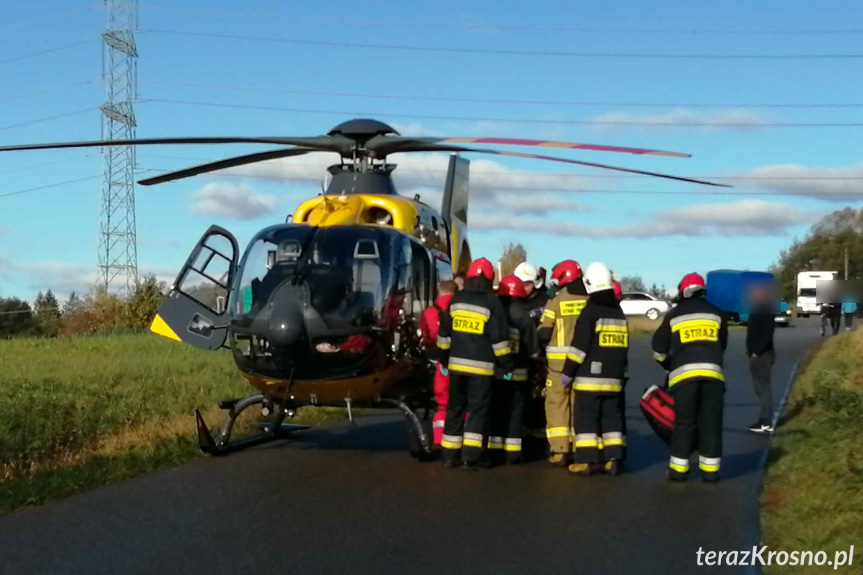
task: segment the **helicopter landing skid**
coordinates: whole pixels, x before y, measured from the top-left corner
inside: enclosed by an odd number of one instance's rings
[[[224,419],[220,430],[214,437],[207,426],[200,411],[196,409],[196,417],[197,431],[200,449],[206,453],[217,456],[226,454],[287,437],[291,432],[310,428],[306,425],[285,424],[283,421],[287,414],[285,409],[276,406],[269,420],[258,425],[263,433],[231,442],[230,437],[237,418],[248,407],[265,404],[269,401],[260,393],[243,398],[219,403],[220,407],[228,411]]]

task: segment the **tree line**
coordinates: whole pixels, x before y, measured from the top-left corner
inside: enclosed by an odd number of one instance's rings
[[[95,288],[88,294],[80,296],[73,291],[62,305],[51,290],[38,294],[32,303],[15,297],[0,298],[0,338],[19,337],[46,337],[65,336],[145,329],[157,312],[166,289],[164,282],[158,282],[154,276],[148,276],[139,281],[130,296],[124,298],[109,293],[103,288]]]

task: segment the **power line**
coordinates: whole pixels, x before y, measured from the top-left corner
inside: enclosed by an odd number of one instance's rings
[[[35,52],[28,53],[5,59],[0,59],[0,64],[15,62],[48,54],[79,46],[96,41],[95,37],[79,41],[62,45]]]
[[[721,108],[725,107],[762,108],[863,108],[863,103],[687,103],[631,102],[575,101],[498,98],[471,98],[444,96],[397,95],[391,94],[333,91],[304,90],[225,85],[221,84],[205,84],[184,82],[140,81],[145,84],[245,92],[275,93],[348,98],[364,98],[371,99],[446,102],[471,103],[488,104],[486,103],[552,106],[569,106],[586,107],[597,106],[657,108],[679,107],[694,108]]]
[[[352,116],[363,116],[454,121],[459,122],[492,122],[530,124],[610,126],[675,127],[683,128],[696,127],[745,128],[789,127],[798,128],[819,128],[862,127],[863,122],[833,122],[823,123],[801,122],[735,122],[729,123],[707,122],[661,122],[551,119],[486,117],[447,116],[420,114],[406,114],[402,113],[313,109],[277,107],[181,100],[148,98],[141,101],[182,105],[269,111],[309,114]]]
[[[61,118],[68,117],[99,109],[98,107],[89,107],[73,111],[25,121],[15,124],[0,126],[0,130],[5,130],[36,124]]]
[[[22,190],[0,194],[0,198],[4,198],[28,193],[32,192],[61,186],[86,181],[101,178],[100,174],[95,176],[90,176],[82,178],[60,182]]]
[[[751,54],[669,53],[603,52],[536,51],[474,48],[460,48],[441,46],[399,45],[298,39],[294,38],[249,36],[160,29],[150,29],[146,32],[170,35],[220,39],[239,40],[341,48],[467,54],[546,57],[624,59],[729,60],[826,60],[837,59],[842,60],[863,58],[863,54]]]
[[[0,100],[0,104],[47,94],[61,93],[86,85],[93,85],[97,83],[96,81],[88,80],[89,81],[78,82],[48,89],[13,96]]]
[[[0,172],[0,175],[5,175],[44,167],[73,161],[77,161],[86,158],[90,158],[95,157],[90,155],[79,155],[73,157],[47,162],[38,163]]]
[[[48,14],[41,14],[36,18],[9,23],[0,28],[0,31],[5,31],[25,29],[40,24],[44,24],[45,20],[50,19],[54,19],[64,17],[86,11],[91,11],[100,9],[102,5],[96,4],[82,6],[69,10],[55,12]]]
[[[215,10],[196,7],[184,8],[146,3],[145,8],[180,13],[201,14],[232,19],[242,17],[271,21],[277,19],[299,20],[326,23],[331,25],[335,23],[374,27],[395,27],[489,31],[508,31],[548,33],[599,34],[643,35],[854,35],[863,34],[863,29],[743,29],[737,30],[723,29],[628,29],[511,25],[432,22],[426,21],[400,21],[389,19],[362,19],[342,17],[331,15],[320,16],[311,14],[259,12],[228,10]]]

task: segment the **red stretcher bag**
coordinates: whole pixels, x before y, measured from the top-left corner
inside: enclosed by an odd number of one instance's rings
[[[673,429],[675,417],[674,410],[674,399],[668,394],[666,390],[656,385],[652,385],[643,394],[639,404],[641,410],[651,427],[654,431],[665,443],[670,445],[672,429]]]

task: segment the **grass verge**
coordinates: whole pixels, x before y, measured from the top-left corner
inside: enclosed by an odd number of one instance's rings
[[[860,444],[863,433],[863,330],[831,338],[806,358],[802,363],[779,428],[770,449],[767,479],[762,498],[763,542],[773,551],[825,551],[831,559],[837,551],[846,551],[854,544],[859,551],[863,537],[863,449]],[[812,566],[773,566],[766,571],[771,574],[789,575],[812,572]]]
[[[117,335],[113,336],[48,339],[23,339],[0,341],[0,514],[107,482],[183,462],[200,455],[195,434],[194,408],[201,408],[208,422],[219,422],[222,412],[214,407],[218,400],[248,394],[251,389],[239,375],[229,354],[204,352],[149,335]],[[342,415],[340,410],[303,408],[294,421],[313,424]]]

